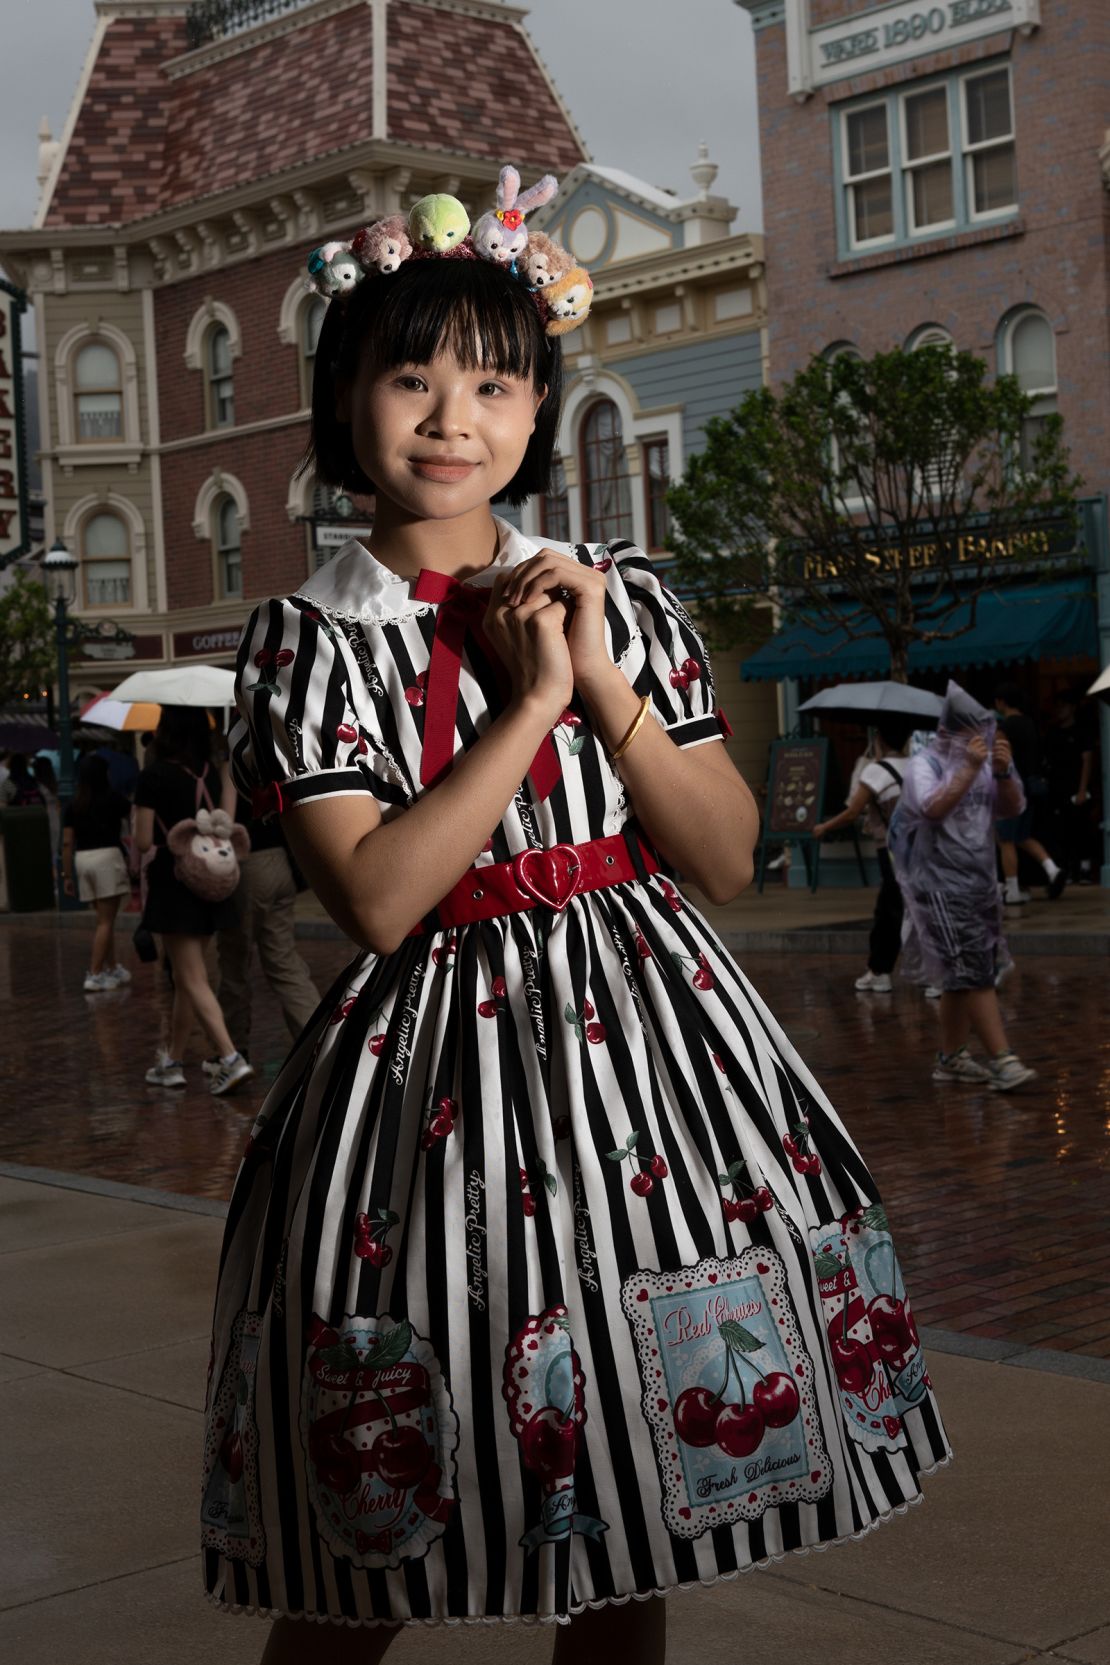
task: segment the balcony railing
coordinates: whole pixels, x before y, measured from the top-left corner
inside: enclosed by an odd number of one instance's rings
[[[270,19],[309,4],[312,0],[195,0],[186,13],[187,40],[191,50],[238,33]]]

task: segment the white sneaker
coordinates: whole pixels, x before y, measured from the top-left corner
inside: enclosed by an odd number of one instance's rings
[[[205,1077],[212,1079],[219,1075],[223,1067],[220,1057],[218,1055],[210,1058],[206,1058],[202,1061],[201,1068]]]
[[[165,1087],[184,1087],[186,1083],[182,1062],[171,1059],[165,1051],[159,1051],[155,1065],[145,1073],[145,1079],[148,1084]]]
[[[965,1046],[949,1056],[938,1051],[932,1075],[933,1081],[994,1084],[994,1072],[971,1057]]]
[[[214,1096],[222,1096],[235,1091],[242,1082],[254,1076],[255,1072],[252,1065],[237,1051],[228,1061],[219,1060],[220,1067],[218,1073],[211,1078],[210,1093]]]
[[[1020,890],[1012,891],[1008,889],[1004,893],[1003,897],[1004,907],[1025,906],[1031,899],[1030,894]]]
[[[109,973],[117,986],[122,986],[129,985],[132,980],[131,973],[122,965],[118,964],[109,968]]]
[[[83,985],[84,992],[104,992],[112,990],[119,986],[109,971],[104,970],[96,973],[90,971],[86,974]]]
[[[854,981],[855,990],[875,992],[892,992],[892,981],[889,974],[876,974],[868,970]]]
[[[937,1000],[942,997],[943,991],[940,987],[930,984],[924,986],[924,998],[931,1000]]]
[[[1037,1072],[1030,1067],[1024,1065],[1012,1051],[990,1060],[988,1072],[992,1089],[1000,1091],[1012,1091],[1035,1077]]]

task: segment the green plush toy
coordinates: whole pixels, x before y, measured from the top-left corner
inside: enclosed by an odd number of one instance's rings
[[[414,245],[441,253],[458,246],[468,234],[470,227],[469,218],[462,204],[454,197],[440,192],[423,197],[411,209],[409,217],[409,234]]]

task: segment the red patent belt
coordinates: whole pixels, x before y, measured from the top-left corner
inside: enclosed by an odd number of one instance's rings
[[[435,910],[407,934],[413,936],[543,906],[561,912],[574,895],[621,883],[646,878],[659,870],[659,859],[654,851],[635,830],[574,844],[567,843],[519,852],[512,860],[470,868],[442,899]]]

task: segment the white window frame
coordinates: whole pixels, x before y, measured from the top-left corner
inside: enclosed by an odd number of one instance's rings
[[[84,552],[83,530],[85,523],[97,513],[105,512],[114,514],[125,524],[131,566],[130,583],[130,603],[88,607],[85,602],[84,574],[81,575],[80,595],[73,611],[80,615],[87,613],[99,618],[108,614],[130,616],[147,612],[149,607],[148,590],[146,528],[141,512],[135,504],[113,490],[89,493],[73,504],[67,511],[61,530],[62,538],[70,548],[77,549]]]
[[[1014,213],[1018,206],[1018,194],[1016,186],[1016,135],[1013,90],[1012,66],[1009,61],[970,71],[959,76],[961,129],[960,136],[966,210],[969,223],[989,222]],[[969,130],[967,88],[970,82],[997,73],[1001,70],[1006,74],[1009,104],[1010,124],[1008,136],[973,143],[968,139]],[[1014,202],[991,210],[975,211],[974,157],[1008,144],[1015,155],[1015,185]]]
[[[1055,332],[1050,319],[1043,309],[1033,304],[1018,307],[1003,325],[1000,336],[999,368],[1002,373],[1017,377],[1014,353],[1014,337],[1019,326],[1031,317],[1040,318],[1048,328],[1052,346],[1054,379],[1052,383],[1043,387],[1021,389],[1032,402],[1052,400],[1052,411],[1029,410],[1022,426],[1021,445],[1024,450],[1026,436],[1025,431],[1026,423],[1038,422],[1046,415],[1059,413],[1059,371]]]
[[[896,185],[889,111],[889,98],[885,96],[865,102],[854,104],[841,111],[841,169],[842,187],[845,193],[846,228],[849,246],[856,251],[881,247],[896,241],[897,229],[895,202]],[[882,108],[886,125],[887,151],[887,165],[885,169],[877,169],[858,175],[849,175],[850,153],[848,130],[848,118],[860,115],[875,107]],[[886,176],[890,182],[892,230],[884,236],[859,240],[855,234],[856,227],[854,207],[856,186]]]
[[[898,95],[899,138],[901,150],[900,165],[907,232],[912,236],[933,235],[956,226],[956,183],[954,175],[954,160],[951,101],[948,82],[941,81],[922,87],[909,86]],[[910,159],[906,108],[910,99],[938,93],[943,93],[948,144],[945,151]],[[952,213],[948,219],[918,226],[914,208],[913,176],[916,170],[948,162]]]

